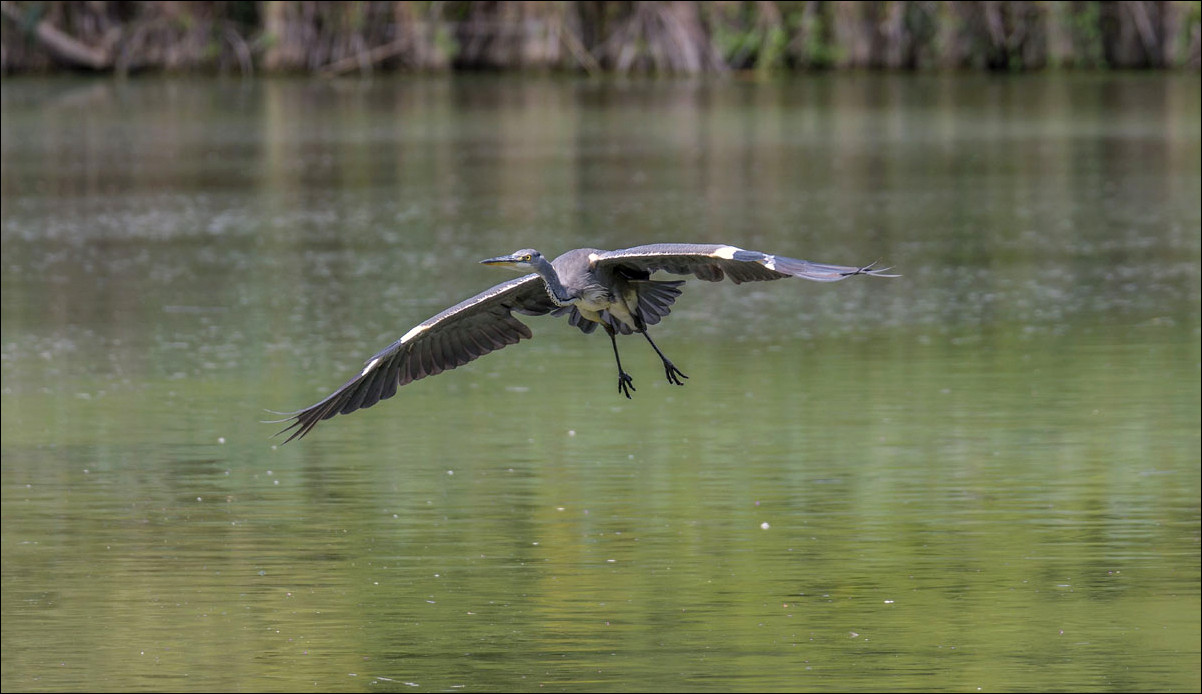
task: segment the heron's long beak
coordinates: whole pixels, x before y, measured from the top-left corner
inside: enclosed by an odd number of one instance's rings
[[[513,255],[505,255],[479,261],[481,264],[507,266],[512,266],[519,260]]]

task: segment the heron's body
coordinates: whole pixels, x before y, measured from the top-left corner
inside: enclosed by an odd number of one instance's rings
[[[605,322],[601,317],[603,312],[607,312],[622,323],[634,330],[636,323],[634,313],[638,300],[638,289],[625,278],[617,276],[610,267],[594,267],[591,258],[598,258],[602,250],[585,248],[568,251],[550,263],[562,285],[578,288],[567,302],[556,302],[560,306],[573,305],[584,319],[600,324]]]
[[[652,280],[651,275],[658,271],[716,282],[728,277],[736,283],[797,277],[830,283],[855,275],[891,276],[869,266],[859,267],[821,264],[718,244],[654,244],[613,251],[589,248],[571,250],[549,262],[531,248],[480,262],[532,270],[532,274],[504,282],[445,310],[408,331],[401,338],[368,360],[361,372],[324,400],[287,416],[294,422],[284,431],[296,429],[286,441],[306,435],[319,421],[371,406],[395,394],[400,386],[463,364],[532,335],[528,327],[512,314],[567,316],[570,324],[589,334],[601,325],[610,337],[619,373],[619,392],[629,398],[634,389],[632,378],[622,368],[615,335],[641,333],[661,357],[668,382],[681,386],[685,377],[652,341],[646,330],[668,314],[685,280]]]

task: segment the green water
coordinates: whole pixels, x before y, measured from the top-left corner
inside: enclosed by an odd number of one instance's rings
[[[782,82],[596,82],[498,77],[322,82],[5,80],[0,91],[2,227],[3,689],[12,690],[472,691],[1197,690],[1200,685],[1200,249],[1202,245],[1202,87],[1195,76],[838,76]],[[637,337],[620,343],[638,393],[620,398],[608,340],[545,317],[527,319],[537,338],[411,386],[378,407],[321,424],[307,439],[280,448],[264,409],[293,410],[321,398],[412,325],[507,276],[475,261],[532,245],[547,253],[675,240],[726,243],[823,262],[893,264],[903,278],[738,285],[690,282],[655,339],[691,379],[670,387],[653,352]]]

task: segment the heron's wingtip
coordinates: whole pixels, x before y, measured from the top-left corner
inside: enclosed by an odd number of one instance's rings
[[[312,429],[312,425],[305,425],[301,417],[305,410],[301,410],[288,413],[265,409],[266,412],[277,415],[281,415],[282,419],[264,420],[260,420],[260,423],[267,424],[276,424],[285,423],[291,421],[289,425],[273,434],[269,438],[274,439],[298,427],[302,427],[294,432],[279,445],[284,445],[297,438],[302,437]]]
[[[845,276],[866,275],[875,277],[890,278],[895,278],[903,276],[898,274],[886,274],[888,271],[893,269],[892,266],[881,268],[874,268],[880,261],[879,259],[867,265],[855,269],[854,271],[842,273]]]
[[[272,410],[265,408],[264,411],[273,415],[279,415],[281,419],[263,420],[259,420],[260,423],[267,424],[277,424],[286,422],[297,417],[304,410],[300,410],[291,412],[284,412]]]
[[[312,424],[307,424],[298,418],[298,419],[288,426],[272,435],[270,438],[276,438],[294,429],[297,429],[278,445],[285,445],[294,440],[305,436],[312,428]]]

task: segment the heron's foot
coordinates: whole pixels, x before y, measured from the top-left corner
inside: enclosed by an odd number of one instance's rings
[[[619,372],[618,385],[619,392],[624,395],[627,399],[631,399],[631,391],[636,391],[637,389],[633,385],[633,378],[627,373],[620,370]]]
[[[665,359],[664,361],[664,365],[666,377],[669,383],[677,385],[684,385],[683,381],[679,379],[687,379],[688,377],[676,367],[672,362]]]

